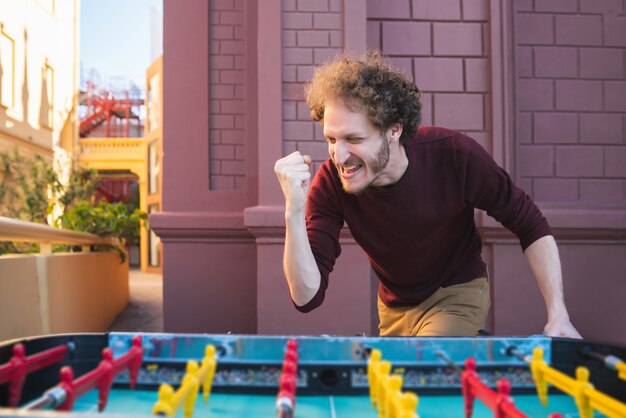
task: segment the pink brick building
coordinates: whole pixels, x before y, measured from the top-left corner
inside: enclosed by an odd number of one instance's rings
[[[302,91],[315,66],[342,50],[380,49],[422,89],[423,122],[459,130],[475,138],[539,204],[552,226],[561,252],[566,300],[574,324],[586,338],[626,343],[624,334],[626,282],[626,6],[624,0],[518,0],[507,2],[480,0],[190,0],[183,3],[164,1],[164,107],[163,212],[153,216],[150,222],[164,243],[164,322],[166,331],[283,334],[376,334],[376,280],[365,257],[346,229],[342,239],[342,254],[333,272],[324,306],[306,315],[292,308],[282,270],[284,228],[282,195],[273,171],[274,161],[295,149],[313,156],[315,169],[328,157],[320,126],[310,120]],[[484,241],[484,256],[492,276],[492,309],[487,330],[500,335],[541,333],[545,318],[543,302],[515,238],[485,213],[475,215]]]

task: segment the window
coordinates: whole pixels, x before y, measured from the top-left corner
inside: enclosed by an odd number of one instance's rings
[[[159,128],[160,122],[160,102],[159,104],[160,93],[159,89],[160,83],[160,75],[161,74],[157,73],[150,78],[149,83],[149,90],[147,95],[148,109],[147,108],[148,114],[148,125],[147,127],[149,132]]]
[[[54,72],[53,68],[49,65],[47,59],[42,72],[42,86],[41,90],[42,92],[40,112],[40,124],[51,129],[54,127]]]
[[[0,32],[0,105],[9,108],[13,107],[14,103],[14,40],[3,32]]]
[[[150,267],[157,267],[160,265],[159,254],[160,239],[150,228],[149,234],[148,241],[149,255],[148,259]],[[158,204],[153,204],[148,207],[148,213],[150,214],[158,212]]]
[[[158,149],[158,141],[154,141],[149,144],[148,149],[148,194],[154,194],[158,192],[159,188],[158,184],[160,167],[159,168]]]

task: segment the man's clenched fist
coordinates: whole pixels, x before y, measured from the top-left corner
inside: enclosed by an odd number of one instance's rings
[[[302,155],[298,150],[276,161],[274,169],[285,197],[286,211],[295,212],[301,211],[304,212],[306,205],[306,199],[308,191],[310,187],[310,177],[311,179],[310,166],[313,159],[308,155]]]

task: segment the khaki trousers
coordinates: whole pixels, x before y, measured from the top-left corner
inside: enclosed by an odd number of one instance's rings
[[[475,336],[479,330],[483,328],[490,306],[489,280],[485,277],[481,277],[466,283],[440,288],[428,298],[416,306],[400,307],[387,307],[378,297],[379,327],[381,336]]]

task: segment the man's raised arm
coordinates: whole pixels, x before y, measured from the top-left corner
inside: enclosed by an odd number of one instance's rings
[[[285,247],[283,263],[284,272],[288,283],[292,300],[299,306],[305,305],[316,295],[320,286],[320,274],[308,240],[305,215],[307,194],[310,188],[311,180],[310,166],[312,162],[311,156],[303,155],[297,151],[278,160],[275,165],[275,171],[285,197],[285,218],[286,226]]]

